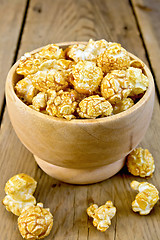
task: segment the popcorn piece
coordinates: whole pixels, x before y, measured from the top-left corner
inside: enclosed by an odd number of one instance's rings
[[[113,114],[115,114],[125,111],[134,105],[134,101],[130,98],[124,98],[124,99],[120,101],[113,106]]]
[[[95,40],[90,39],[87,45],[82,44],[78,44],[74,45],[71,46],[66,49],[66,55],[70,58],[74,60],[76,62],[78,62],[82,60],[95,61],[96,61],[98,55],[104,52],[108,47],[108,42],[105,40],[93,41]]]
[[[130,96],[138,95],[139,94],[144,93],[147,89],[147,88],[149,85],[149,81],[147,77],[143,74],[141,69],[132,67],[129,67],[127,70],[127,74],[130,85],[132,89],[131,94],[130,92]]]
[[[72,90],[69,92],[65,92],[62,90],[57,93],[53,91],[50,97],[50,98],[47,103],[47,106],[46,110],[49,114],[50,115],[55,116],[61,118],[65,118],[68,120],[70,120],[75,117],[73,114],[75,111],[77,104],[76,100],[77,96],[77,95],[76,91]]]
[[[35,55],[36,58],[39,58],[44,61],[44,60],[57,59],[57,60],[60,59],[64,59],[65,57],[65,55],[63,49],[58,46],[54,44],[51,44],[47,45],[43,48],[37,53]]]
[[[102,97],[99,97],[99,95],[94,95],[89,97],[88,97],[82,100],[79,104],[79,108],[77,110],[78,113],[81,118],[95,118],[99,116],[103,116],[102,117],[111,115],[111,114],[113,110],[112,105]]]
[[[78,62],[82,60],[86,60],[85,53],[84,53],[86,46],[85,44],[77,44],[69,46],[65,51],[66,55],[66,56],[72,59],[76,62]]]
[[[42,203],[38,203],[37,206],[31,206],[27,207],[22,210],[21,214],[18,219],[18,227],[21,234],[23,238],[33,240],[37,239],[41,239],[49,235],[53,225],[53,217],[48,208],[43,208],[43,204]]]
[[[35,110],[39,111],[44,110],[47,104],[47,94],[44,92],[40,92],[33,98],[32,102],[32,106]]]
[[[32,83],[34,87],[40,91],[45,92],[47,92],[48,89],[52,89],[58,91],[62,89],[66,89],[68,86],[67,76],[66,76],[64,72],[55,70],[56,69],[50,69],[52,70],[44,71],[39,71],[33,75],[32,76]]]
[[[64,54],[63,49],[62,49],[57,46],[53,44],[49,44],[43,48],[38,52],[33,54],[29,53],[25,53],[25,55],[21,57],[18,68],[16,69],[17,73],[25,76],[36,73],[39,69],[39,66],[44,62],[51,59],[59,59],[64,58]]]
[[[85,61],[80,61],[74,66],[73,67],[72,73],[73,75],[73,80],[71,83],[73,84],[76,91],[83,94],[90,94],[97,90],[100,83],[103,77],[103,74],[100,68],[96,66],[97,65],[93,62]]]
[[[113,70],[124,70],[128,68],[130,63],[130,58],[128,52],[123,48],[122,48],[120,44],[114,43],[110,43],[109,47],[102,53],[98,56],[97,61],[97,65],[103,69],[101,70],[105,73],[107,73]]]
[[[70,61],[71,60],[60,59],[58,60],[54,59],[52,60],[48,60],[42,63],[39,68],[40,71],[45,71],[50,69],[54,69],[58,71],[64,71],[66,74],[67,72],[70,73],[72,69],[72,65],[74,65],[74,62]]]
[[[138,149],[135,149],[128,155],[127,162],[128,171],[135,176],[145,177],[152,176],[153,173],[155,169],[154,160],[151,154],[148,150],[149,149],[136,148]]]
[[[37,184],[37,182],[31,177],[26,174],[22,173],[12,177],[6,184],[5,189],[6,194],[7,194],[3,200],[3,204],[5,205],[7,210],[10,211],[16,215],[19,216],[22,210],[25,206],[32,206],[36,204],[36,199],[32,196],[36,188]]]
[[[25,103],[29,104],[33,103],[32,102],[33,97],[37,94],[38,90],[32,85],[31,76],[28,76],[26,77],[18,82],[17,82],[15,87],[15,91],[18,97],[24,101]]]
[[[103,97],[111,103],[114,104],[118,102],[124,98],[128,97],[129,93],[130,95],[131,90],[127,76],[126,71],[122,70],[113,70],[112,72],[107,74],[103,79],[101,83],[101,93]]]
[[[142,182],[140,183],[136,181],[132,181],[131,184],[131,188],[135,190],[138,190],[139,192],[136,197],[135,199],[136,200],[132,202],[132,210],[135,212],[139,212],[140,215],[145,215],[149,214],[152,209],[159,199],[159,193],[155,186],[147,182]]]
[[[105,204],[98,208],[99,207],[95,204],[91,205],[87,210],[87,214],[91,217],[93,218],[93,224],[99,231],[103,232],[107,230],[111,224],[111,219],[115,216],[116,212],[116,208],[114,207],[112,202],[111,201],[107,201]]]

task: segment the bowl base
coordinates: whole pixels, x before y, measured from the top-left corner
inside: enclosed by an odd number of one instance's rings
[[[119,160],[111,164],[105,165],[101,167],[92,168],[84,169],[80,169],[66,168],[54,165],[47,162],[34,155],[34,157],[37,163],[43,171],[52,177],[64,182],[72,184],[90,184],[99,182],[109,178],[117,173],[123,167],[125,162],[125,158]]]

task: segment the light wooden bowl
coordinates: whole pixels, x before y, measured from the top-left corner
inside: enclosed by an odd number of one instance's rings
[[[53,177],[62,181],[75,184],[86,184],[98,182],[108,178],[117,173],[122,167],[123,167],[126,155],[140,143],[149,125],[152,113],[154,102],[154,82],[151,73],[145,64],[144,70],[149,79],[149,86],[143,97],[132,107],[124,112],[108,117],[96,119],[83,119],[85,120],[77,119],[69,121],[63,119],[57,118],[43,114],[32,109],[22,102],[15,94],[14,87],[20,77],[16,73],[16,69],[20,61],[17,61],[8,73],[6,84],[6,96],[9,115],[14,129],[21,142],[26,146],[28,150],[32,152],[38,165],[48,174]],[[69,42],[67,43],[59,43],[58,45],[64,48],[78,42]],[[130,54],[131,58],[140,60],[132,54]],[[38,49],[32,52],[37,52],[41,49]]]

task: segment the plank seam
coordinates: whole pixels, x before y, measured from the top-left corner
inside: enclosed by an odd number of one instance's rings
[[[132,0],[128,0],[132,10],[134,18],[135,18],[135,23],[136,21],[137,28],[139,32],[143,47],[144,47],[145,53],[149,66],[150,69],[153,76],[154,81],[155,85],[155,90],[158,97],[159,105],[160,103],[160,94],[155,78],[156,80],[156,77],[154,73],[154,71],[152,67],[151,61],[150,60],[149,55],[146,44],[145,45],[145,40],[144,40],[140,25],[136,13],[134,6],[132,2]]]
[[[30,0],[27,0],[26,3],[26,5],[23,18],[19,34],[18,38],[17,45],[14,56],[12,63],[12,65],[16,62],[18,53],[20,46],[21,41],[24,28],[25,24],[28,11]],[[5,110],[6,102],[5,95],[4,93],[2,108],[0,115],[0,128],[2,124],[2,123]]]

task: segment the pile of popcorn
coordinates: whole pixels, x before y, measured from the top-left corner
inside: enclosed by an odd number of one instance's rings
[[[22,79],[16,83],[15,90],[16,93],[19,98],[30,107],[37,111],[56,117],[63,118],[70,120],[75,118],[92,119],[99,117],[104,117],[119,113],[128,109],[134,105],[143,95],[147,89],[149,82],[147,77],[143,72],[143,63],[139,61],[131,59],[128,52],[117,43],[108,42],[104,40],[93,41],[91,38],[87,44],[78,44],[72,45],[64,50],[61,48],[53,44],[47,45],[38,52],[33,54],[27,53],[20,59],[18,68],[16,70],[17,74],[22,75]]]
[[[37,186],[37,182],[31,177],[26,174],[22,173],[17,175],[16,175],[9,179],[5,186],[5,191],[6,195],[2,201],[5,206],[7,210],[18,216],[18,227],[21,234],[23,238],[32,240],[39,239],[43,238],[49,235],[53,225],[53,217],[48,208],[43,208],[43,203],[36,203],[36,199],[33,195]],[[130,185],[133,190],[137,190],[139,192],[134,200],[131,205],[134,212],[139,212],[140,215],[146,215],[150,213],[154,206],[159,200],[159,193],[157,189],[153,184],[146,182],[140,182],[133,180]],[[127,158],[127,164],[128,170],[131,174],[135,176],[146,177],[152,177],[153,173],[155,169],[154,160],[151,154],[147,149],[137,148],[130,153]],[[103,205],[99,207],[96,203],[91,205],[87,208],[87,213],[89,217],[93,218],[93,224],[100,232],[104,232],[108,229],[111,224],[111,219],[115,216],[117,209],[110,200]]]

